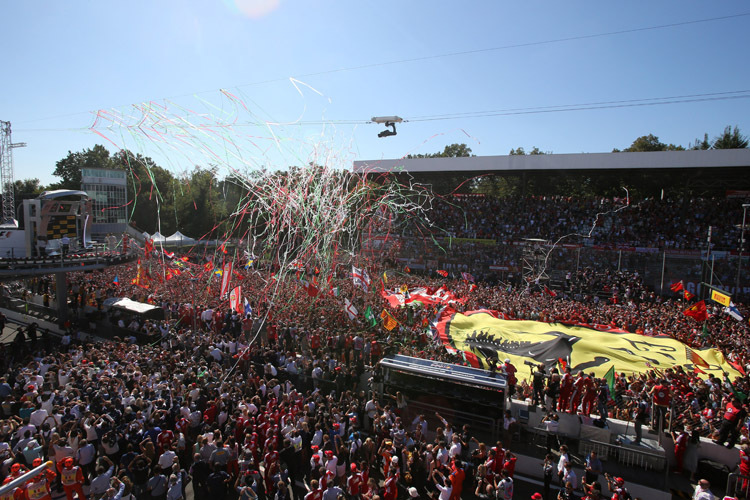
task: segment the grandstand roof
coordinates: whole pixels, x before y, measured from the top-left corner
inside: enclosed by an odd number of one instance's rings
[[[721,150],[597,153],[493,156],[430,158],[363,160],[354,162],[354,173],[402,171],[413,173],[421,172],[506,171],[511,172],[555,170],[665,169],[682,168],[705,168],[750,167],[750,149],[728,149]]]

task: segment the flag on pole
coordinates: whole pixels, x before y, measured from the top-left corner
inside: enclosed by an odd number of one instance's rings
[[[247,298],[244,298],[244,314],[245,316],[250,315],[252,315],[252,308]]]
[[[738,321],[743,321],[744,317],[741,314],[738,309],[734,304],[732,301],[729,306],[724,308],[724,312],[733,318]]]
[[[684,289],[683,282],[681,281],[674,283],[670,286],[670,290],[676,293],[683,290]]]
[[[691,300],[696,296],[693,294],[686,289],[682,292],[684,292],[684,296],[685,300]]]
[[[615,385],[616,375],[614,365],[612,365],[609,370],[605,373],[604,377],[603,377],[607,384],[609,388],[610,394],[610,398],[614,400],[615,394]]]
[[[388,282],[387,275],[387,271],[384,271],[382,275],[383,283],[387,284]]]
[[[371,282],[369,276],[364,268],[361,269],[354,266],[352,266],[352,274],[353,282],[355,286],[359,286],[366,290],[367,290]]]
[[[472,274],[466,272],[462,272],[461,275],[462,277],[465,281],[474,282],[474,278]]]
[[[229,286],[232,274],[232,268],[233,266],[231,261],[224,263],[222,270],[222,280],[220,292],[220,295],[222,298],[226,296],[229,290]]]
[[[697,321],[702,322],[708,320],[708,314],[706,305],[704,300],[699,301],[692,306],[683,312],[685,315],[693,318]]]
[[[410,273],[410,269],[409,266],[405,266],[404,270],[406,273]]]
[[[699,355],[693,350],[686,346],[686,358],[695,365],[699,366],[703,368],[709,368],[709,364]]]
[[[116,275],[114,278],[112,283],[116,286],[119,286],[119,277]]]
[[[380,315],[381,320],[383,321],[383,327],[390,331],[398,325],[398,321],[390,315],[386,309],[383,309]]]
[[[377,325],[377,320],[370,306],[368,305],[366,309],[364,314],[366,322],[368,323],[370,327],[373,327]]]
[[[242,314],[243,310],[241,299],[241,286],[238,286],[231,290],[229,297],[230,301],[230,309],[238,313]]]
[[[557,295],[558,294],[554,291],[550,289],[545,285],[544,288],[544,293],[552,297],[556,297]]]
[[[356,308],[349,300],[350,299],[345,298],[345,311],[347,314],[350,320],[354,320],[357,316],[358,312]]]
[[[436,270],[436,272],[440,275],[444,277],[448,277],[448,271],[444,270]]]

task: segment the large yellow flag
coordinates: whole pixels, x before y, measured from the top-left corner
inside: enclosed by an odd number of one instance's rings
[[[601,326],[587,326],[504,319],[499,319],[500,313],[484,310],[463,313],[447,308],[441,314],[436,326],[438,337],[448,348],[474,353],[481,367],[487,367],[487,358],[498,360],[509,358],[518,369],[518,379],[529,379],[531,371],[525,365],[532,366],[543,363],[550,367],[556,365],[559,359],[565,360],[574,372],[594,373],[596,377],[603,377],[614,365],[616,372],[641,373],[654,369],[663,370],[681,365],[691,373],[697,365],[704,373],[701,378],[711,373],[720,378],[726,371],[732,379],[741,375],[724,357],[718,349],[690,349],[683,343],[667,335],[647,336]]]

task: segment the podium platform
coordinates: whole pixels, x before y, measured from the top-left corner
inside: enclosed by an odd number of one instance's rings
[[[629,466],[635,466],[655,470],[662,470],[666,467],[667,461],[665,449],[661,446],[657,440],[643,437],[640,444],[635,444],[633,435],[618,434],[615,442],[617,446],[617,461]]]

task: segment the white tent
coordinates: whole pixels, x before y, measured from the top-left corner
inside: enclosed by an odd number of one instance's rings
[[[192,245],[196,243],[194,239],[187,236],[178,231],[165,239],[165,244],[170,245],[176,245],[180,246],[185,245]]]
[[[157,243],[161,242],[162,243],[166,241],[166,238],[158,231],[152,235],[151,238],[153,242]]]

